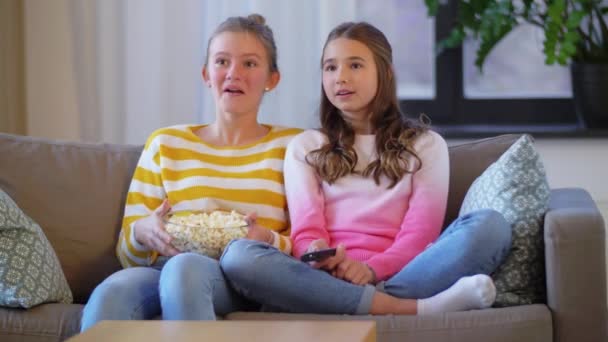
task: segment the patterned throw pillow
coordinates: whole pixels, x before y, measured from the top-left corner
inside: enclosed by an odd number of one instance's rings
[[[532,138],[525,134],[518,140],[472,184],[465,197],[460,211],[460,215],[484,208],[494,209],[501,213],[512,226],[512,249],[501,266],[492,274],[497,290],[497,296],[494,306],[499,307],[545,302],[544,261],[544,251],[542,221],[547,208],[550,190],[543,165],[538,154],[534,148]]]
[[[0,306],[29,308],[42,303],[51,302],[72,303],[72,294],[64,275],[57,257],[53,249],[39,225],[21,211],[16,204],[5,192],[0,189]]]

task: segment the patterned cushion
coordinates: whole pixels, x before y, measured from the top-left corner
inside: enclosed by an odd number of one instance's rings
[[[499,211],[512,226],[512,249],[502,265],[492,274],[497,290],[497,297],[494,305],[500,307],[545,302],[543,237],[542,228],[542,220],[547,209],[550,190],[543,165],[538,154],[535,150],[531,136],[525,135],[518,140],[472,184],[465,197],[459,215],[483,208],[489,208]]]
[[[0,189],[0,306],[29,308],[42,303],[51,302],[72,303],[72,295],[56,254],[39,226],[30,218],[21,211],[16,204],[5,192]]]

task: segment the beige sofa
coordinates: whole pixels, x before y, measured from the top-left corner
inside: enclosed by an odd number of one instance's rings
[[[59,258],[75,299],[75,304],[44,304],[28,310],[0,308],[0,341],[58,341],[78,333],[81,310],[93,288],[119,267],[114,251],[127,189],[142,146],[102,145],[58,142],[35,138],[0,134],[0,187],[10,194],[21,208],[43,227]],[[544,226],[547,296],[547,303],[498,309],[489,309],[425,317],[405,316],[336,316],[254,313],[234,313],[225,319],[277,319],[317,320],[372,319],[377,321],[378,341],[608,341],[607,326],[605,245],[605,227],[602,217],[588,193],[581,189],[553,189],[551,197],[550,209],[545,218]],[[455,217],[466,191],[474,179],[517,139],[518,135],[505,135],[450,147],[451,179],[447,223]]]

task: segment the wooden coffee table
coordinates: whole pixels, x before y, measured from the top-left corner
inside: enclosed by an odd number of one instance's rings
[[[103,321],[81,334],[69,339],[69,342],[108,341],[143,341],[147,342],[166,341],[174,342],[183,341],[258,341],[262,342],[275,341],[293,341],[314,342],[321,341],[336,342],[340,341],[357,342],[376,342],[376,323],[372,321],[234,321]]]

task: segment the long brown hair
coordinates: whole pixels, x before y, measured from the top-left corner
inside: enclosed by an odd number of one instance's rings
[[[207,66],[209,52],[209,48],[213,39],[220,34],[224,32],[244,32],[254,34],[263,45],[266,51],[269,62],[270,72],[278,72],[277,51],[273,33],[269,26],[265,22],[265,18],[258,14],[252,14],[246,17],[230,17],[228,18],[218,26],[208,41],[204,66]]]
[[[361,174],[365,177],[372,176],[376,184],[380,185],[380,178],[383,174],[390,179],[389,189],[393,187],[401,180],[405,173],[412,173],[421,168],[421,161],[413,149],[413,144],[416,138],[428,129],[426,116],[417,121],[407,118],[400,109],[396,93],[396,79],[392,62],[392,47],[382,32],[367,22],[348,22],[340,25],[330,32],[324,45],[321,63],[327,46],[333,39],[344,38],[355,40],[364,44],[371,50],[377,69],[378,89],[367,110],[371,116],[370,121],[375,134],[376,152],[378,157],[367,166]],[[306,157],[307,163],[312,166],[321,178],[330,184],[349,174],[354,173],[358,158],[353,146],[355,138],[355,133],[352,127],[342,116],[339,109],[330,102],[322,86],[319,112],[321,124],[320,131],[326,135],[329,141],[322,147],[309,153]]]

